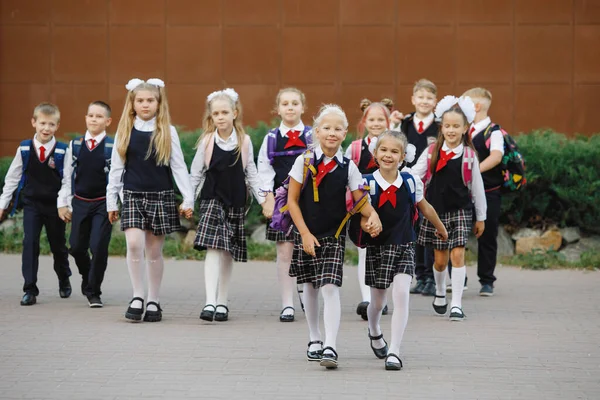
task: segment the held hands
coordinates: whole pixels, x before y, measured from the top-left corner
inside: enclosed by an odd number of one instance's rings
[[[485,227],[485,222],[483,221],[476,221],[476,222],[473,228],[473,232],[476,237],[476,238],[480,238],[484,231]]]
[[[444,241],[447,241],[448,239],[448,233],[445,227],[446,226],[444,226],[442,231],[436,229],[435,236]]]
[[[270,219],[272,218],[274,210],[274,205],[275,203],[273,193],[268,193],[265,199],[265,202],[261,204],[262,208],[262,212],[265,218]]]
[[[108,218],[110,223],[112,224],[118,220],[119,218],[119,212],[117,211],[109,211],[108,214]]]
[[[72,213],[71,212],[67,206],[63,207],[58,208],[58,214],[60,219],[66,223],[71,222],[72,217]]]
[[[320,247],[320,244],[314,235],[307,231],[306,233],[302,234],[301,235],[303,247],[303,250],[308,254],[314,257],[316,256],[315,250],[315,246]]]
[[[381,233],[382,229],[382,224],[377,213],[376,212],[372,212],[363,226],[362,221],[361,220],[361,225],[366,232],[370,234],[371,237],[376,237]]]
[[[182,205],[181,205],[179,210],[179,214],[189,220],[193,217],[193,209],[191,208],[184,209]]]

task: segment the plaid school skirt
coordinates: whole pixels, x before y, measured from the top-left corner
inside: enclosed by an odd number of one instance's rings
[[[266,237],[267,240],[277,242],[294,242],[294,237],[293,232],[292,234],[291,232],[289,236],[286,236],[285,232],[279,231],[274,229],[270,227],[271,220],[267,220]]]
[[[414,275],[415,267],[415,246],[413,242],[401,245],[393,245],[367,246],[365,278],[365,285],[379,289],[387,289],[393,281],[395,276],[401,273],[410,275]]]
[[[312,283],[314,288],[317,289],[327,284],[333,284],[339,287],[342,286],[344,254],[345,250],[345,236],[341,235],[337,240],[332,236],[319,239],[320,247],[315,247],[316,258],[308,254],[303,249],[301,236],[296,230],[294,233],[294,246],[289,275],[297,278],[297,283]]]
[[[123,201],[121,213],[121,230],[125,230],[129,228],[136,228],[150,231],[156,236],[165,235],[180,229],[179,215],[175,199],[174,191],[170,190],[155,192],[143,192],[123,190]]]
[[[247,247],[244,224],[245,216],[245,212],[244,207],[227,207],[217,200],[212,199],[210,200],[201,200],[199,212],[200,217],[194,244],[195,250],[216,249],[228,251],[232,256],[233,260],[237,262],[247,262]]]
[[[432,247],[438,250],[452,249],[458,247],[465,247],[472,227],[473,209],[461,209],[459,210],[450,212],[439,215],[441,221],[444,225],[448,233],[448,241],[444,241],[435,236],[435,227],[424,217],[419,232],[417,243],[426,247]]]

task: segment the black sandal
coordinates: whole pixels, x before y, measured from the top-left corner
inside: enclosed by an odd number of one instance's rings
[[[323,354],[320,362],[320,366],[324,366],[328,369],[336,369],[338,366],[338,354],[332,347],[328,346],[324,348],[323,349]],[[333,353],[334,354],[325,354],[325,351],[329,351]]]
[[[144,316],[143,321],[148,322],[158,322],[162,320],[162,309],[159,304],[159,303],[152,301],[151,301],[147,303],[146,308],[146,312]],[[151,306],[149,305],[153,305],[157,307],[157,311],[148,310],[148,306]]]
[[[135,297],[129,302],[129,306],[125,314],[125,318],[129,320],[136,321],[141,321],[144,310],[144,299],[143,299],[139,297]],[[131,305],[134,301],[139,301],[143,304],[141,308],[132,308]]]
[[[310,351],[310,346],[314,344],[320,344],[322,348],[323,343],[320,339],[316,341],[311,341],[308,343],[307,352],[307,360],[310,361],[320,361],[322,358],[322,354],[323,350],[322,349],[314,351]]]
[[[377,336],[371,336],[369,331],[368,336],[370,340],[370,345],[375,355],[378,359],[382,359],[386,358],[388,350],[388,346],[387,342],[383,338],[383,333]],[[382,338],[385,344],[384,347],[377,349],[373,347],[372,342],[374,340],[380,340]]]
[[[200,314],[199,318],[203,320],[211,322],[213,321],[216,308],[215,306],[211,304],[206,304]],[[212,310],[207,309],[207,307],[212,307]]]
[[[229,310],[227,306],[220,304],[222,305],[217,305],[215,308],[214,320],[216,321],[223,322],[228,320],[228,316]],[[216,312],[216,308],[220,308],[219,307],[225,308],[226,312],[224,313],[220,312]]]
[[[385,370],[401,370],[403,366],[401,359],[395,354],[391,353],[387,355],[385,362]],[[389,361],[390,357],[394,357],[398,360],[397,364],[396,362]]]
[[[295,318],[295,315],[293,314],[283,314],[285,310],[290,309],[295,313],[295,308],[290,306],[286,306],[288,307],[283,308],[280,314],[279,318],[280,322],[293,322]]]
[[[445,299],[446,297],[447,296],[442,296],[434,295],[434,299],[432,304],[435,312],[440,315],[445,315],[447,311],[448,305],[447,300],[445,305],[436,305],[435,303],[435,299],[437,298],[441,298]]]

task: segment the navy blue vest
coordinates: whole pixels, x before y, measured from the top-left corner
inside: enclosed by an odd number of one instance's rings
[[[504,181],[501,163],[493,168],[487,171],[482,173],[483,182],[485,190],[496,188],[503,185]],[[481,164],[490,154],[490,150],[487,148],[484,136],[485,128],[484,131],[480,132],[473,138],[472,142],[475,149],[478,155]],[[492,127],[491,131],[495,130]]]
[[[359,170],[363,175],[372,173],[378,169],[377,165],[376,167],[367,168],[373,156],[369,150],[366,138],[361,141],[361,148],[359,164],[357,166]]]
[[[101,198],[106,196],[106,177],[105,168],[106,164],[105,155],[105,140],[103,140],[91,151],[83,140],[82,142],[77,162],[74,186],[74,195],[87,199],[94,199]]]
[[[473,207],[468,189],[464,184],[462,176],[462,156],[458,158],[450,160],[440,171],[434,173],[428,186],[426,192],[426,199],[434,208],[439,215],[446,213],[463,209],[469,209]]]
[[[215,144],[210,164],[206,172],[206,178],[201,191],[200,198],[206,200],[213,199],[217,200],[230,207],[244,207],[246,203],[247,190],[245,180],[245,176],[241,154],[238,156],[235,150],[225,151]]]
[[[413,212],[412,208],[414,207],[410,198],[410,192],[408,187],[403,183],[401,187],[396,191],[396,208],[388,201],[379,208],[379,196],[384,190],[375,182],[378,187],[375,196],[371,196],[371,203],[377,212],[382,223],[383,229],[380,235],[374,238],[369,238],[369,244],[378,245],[387,245],[389,244],[400,245],[416,241],[412,218]]]
[[[130,142],[126,154],[126,162],[123,180],[125,190],[145,192],[155,192],[169,190],[173,190],[173,183],[169,166],[157,166],[155,152],[153,151],[148,159],[146,159],[147,152],[150,145],[150,139],[153,132],[144,132],[133,128],[131,133]]]
[[[34,146],[32,144],[28,165],[25,172],[26,176],[26,182],[22,192],[25,200],[53,203],[55,208],[59,190],[60,190],[62,181],[61,176],[55,165],[54,156],[55,147],[47,154],[44,162],[40,161],[36,153]]]
[[[402,132],[406,134],[409,144],[413,144],[416,148],[416,155],[414,161],[406,166],[413,167],[422,153],[428,146],[428,138],[438,138],[439,126],[435,120],[421,133],[418,132],[414,124],[413,113],[403,120],[401,127]]]
[[[274,157],[272,166],[275,172],[274,186],[273,191],[280,187],[282,183],[287,177],[298,155],[292,155],[290,156],[280,156]],[[306,147],[292,146],[287,149],[283,149],[288,141],[288,137],[282,137],[279,129],[275,132],[276,138],[276,144],[275,151],[278,152],[290,150],[299,150],[306,149]],[[303,133],[300,137],[301,141],[306,144],[306,135]]]
[[[315,204],[314,199],[312,180],[310,181],[302,191],[300,195],[299,204],[305,222],[309,230],[317,239],[327,237],[334,236],[340,224],[346,216],[346,190],[348,179],[350,160],[344,157],[344,164],[338,166],[324,177],[318,188],[319,202]],[[315,163],[316,169],[319,163]],[[337,162],[334,159],[330,162]]]

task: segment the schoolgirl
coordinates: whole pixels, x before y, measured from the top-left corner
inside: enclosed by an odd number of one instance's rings
[[[289,87],[280,90],[276,97],[275,110],[282,120],[279,127],[272,130],[265,136],[258,155],[257,164],[258,173],[261,184],[261,192],[266,193],[264,215],[267,219],[266,239],[276,242],[277,256],[277,274],[282,304],[282,308],[279,318],[280,322],[293,322],[295,317],[295,311],[293,299],[296,281],[294,277],[289,276],[289,270],[293,248],[293,235],[286,236],[284,232],[276,230],[270,227],[270,219],[273,215],[274,203],[274,194],[286,178],[297,156],[305,151],[312,142],[312,136],[311,127],[303,124],[301,118],[306,106],[305,94],[296,88]]]
[[[338,105],[324,105],[313,122],[314,134],[318,144],[314,147],[314,151],[308,151],[297,158],[289,174],[288,203],[289,211],[296,229],[294,247],[290,275],[296,277],[299,283],[303,285],[305,310],[310,339],[307,351],[308,361],[320,361],[320,365],[329,368],[337,368],[338,355],[335,349],[341,314],[340,289],[342,282],[345,239],[344,229],[346,218],[346,188],[350,188],[354,200],[359,201],[364,194],[360,188],[362,177],[358,169],[352,161],[342,155],[340,147],[347,133],[348,124],[346,115]],[[366,224],[370,232],[375,235],[381,231],[381,224],[376,212],[367,202],[360,213],[368,218]],[[322,341],[319,325],[319,313],[318,296],[320,291],[322,293],[324,304],[325,341]],[[306,179],[312,182],[303,186]]]
[[[436,286],[433,307],[437,314],[445,315],[448,307],[446,299],[446,269],[450,258],[453,266],[452,277],[452,301],[450,309],[450,321],[462,321],[465,317],[462,306],[463,285],[466,273],[464,258],[465,247],[472,225],[474,204],[476,221],[473,227],[474,234],[478,237],[483,233],[486,216],[486,202],[484,188],[478,160],[467,131],[475,116],[475,108],[472,100],[468,97],[457,98],[453,96],[446,96],[436,105],[435,116],[441,119],[441,126],[437,141],[431,145],[423,153],[412,170],[426,181],[426,198],[436,210],[448,231],[449,237],[447,242],[435,237],[435,230],[431,222],[425,220],[419,233],[418,244],[434,248],[434,277]]]
[[[113,149],[106,198],[109,221],[113,224],[119,217],[117,200],[122,190],[121,228],[125,233],[127,245],[127,263],[133,290],[133,297],[125,314],[126,320],[139,321],[155,322],[162,320],[162,311],[159,300],[159,294],[164,268],[162,249],[166,235],[178,229],[180,225],[171,175],[184,198],[179,212],[191,219],[193,208],[193,196],[187,167],[184,160],[177,131],[171,124],[164,82],[155,78],[144,81],[136,78],[129,81],[126,87],[128,91],[123,112],[118,126]],[[148,293],[145,315],[144,310],[144,273],[143,264],[144,254],[146,259]]]
[[[203,133],[197,144],[197,151],[191,166],[191,180],[194,193],[199,193],[199,213],[200,217],[194,244],[196,250],[206,250],[205,272],[206,303],[199,318],[206,321],[227,321],[229,317],[228,298],[233,262],[247,262],[247,248],[244,224],[248,185],[260,205],[264,203],[264,197],[259,195],[259,181],[251,142],[243,127],[241,105],[238,94],[231,88],[211,93],[207,98],[203,122]]]

